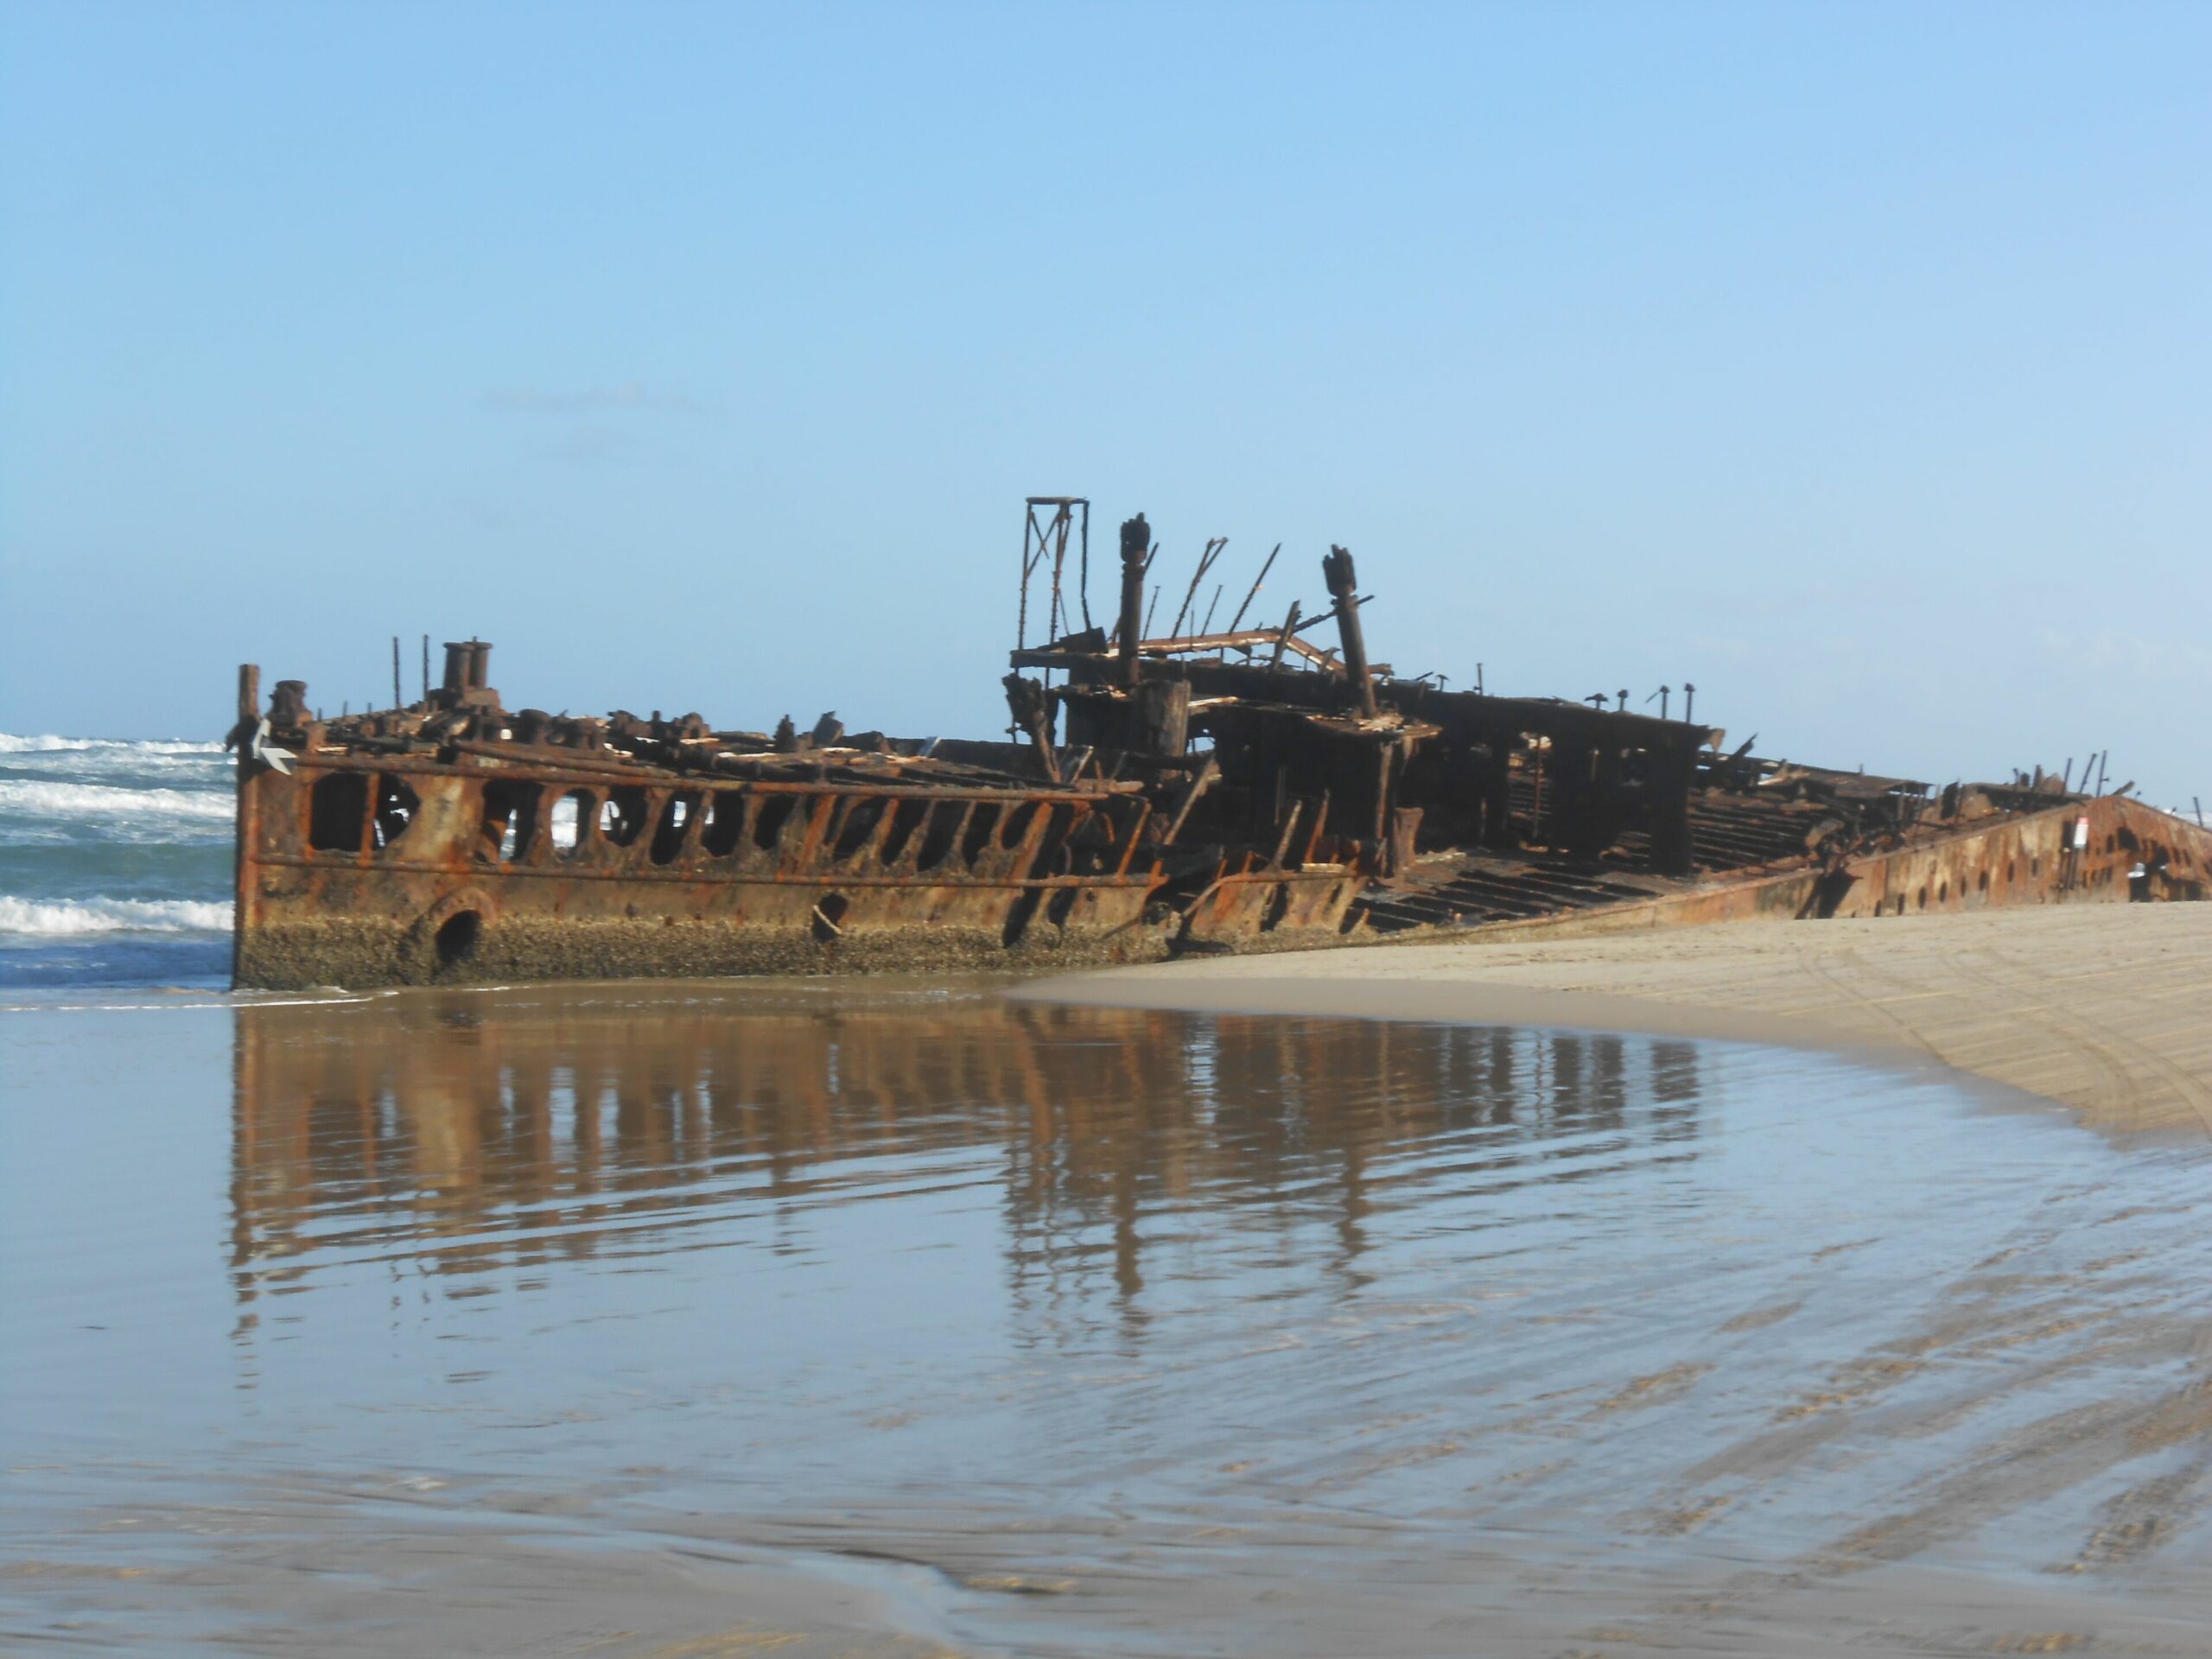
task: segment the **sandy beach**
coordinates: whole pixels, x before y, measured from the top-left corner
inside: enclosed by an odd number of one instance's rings
[[[1754,923],[1589,938],[1414,945],[1249,957],[1211,957],[1037,982],[1019,994],[1050,1000],[1210,1010],[1543,1024],[1834,1049],[1865,1057],[1935,1061],[2075,1108],[2094,1127],[2122,1133],[2212,1134],[2212,905],[2096,905],[1804,925]]]

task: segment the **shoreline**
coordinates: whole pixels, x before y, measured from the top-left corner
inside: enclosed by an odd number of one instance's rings
[[[1552,1026],[1821,1050],[1871,1064],[1919,1069],[1932,1064],[2070,1108],[2087,1125],[2117,1135],[2212,1135],[2212,905],[2095,904],[1801,925],[1744,922],[1610,936],[1194,958],[1028,982],[1006,993],[1020,1000],[1217,1012]]]

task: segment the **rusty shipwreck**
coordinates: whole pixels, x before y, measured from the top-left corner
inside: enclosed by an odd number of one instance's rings
[[[1117,613],[1109,626],[1089,616],[1089,502],[1040,496],[1027,503],[1007,741],[938,741],[849,734],[830,715],[811,729],[717,730],[698,715],[574,719],[503,706],[480,640],[447,645],[442,681],[410,704],[393,708],[320,718],[298,680],[277,682],[264,709],[256,666],[239,670],[234,982],[242,988],[945,969],[1138,961],[1174,954],[1769,918],[1892,916],[2024,903],[2204,897],[2212,880],[2212,833],[2118,791],[2073,787],[2071,772],[1945,787],[1762,760],[1693,720],[1629,710],[1625,693],[1576,701],[1503,696],[1397,675],[1368,658],[1353,558],[1336,548],[1321,562],[1328,607],[1247,624],[1274,554],[1225,626],[1198,600],[1224,543],[1210,541],[1172,621],[1156,634],[1155,544],[1142,514],[1122,525]]]

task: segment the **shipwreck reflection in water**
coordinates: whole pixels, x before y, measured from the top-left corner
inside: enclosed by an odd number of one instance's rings
[[[1375,1212],[1452,1197],[1506,1194],[1694,1156],[1700,1097],[1698,1049],[1685,1042],[1507,1029],[1011,1004],[989,995],[899,997],[834,990],[748,988],[687,994],[570,990],[408,995],[365,1004],[243,1007],[237,1011],[232,1268],[247,1330],[262,1296],[312,1287],[319,1274],[348,1264],[397,1262],[468,1294],[500,1287],[486,1274],[567,1262],[625,1262],[733,1243],[801,1251],[810,1211],[906,1196],[932,1183],[988,1187],[1001,1216],[1003,1268],[1017,1313],[1106,1295],[1124,1326],[1142,1325],[1150,1255],[1198,1234],[1319,1232],[1294,1265],[1358,1281]],[[1480,1206],[1452,1210],[1452,1228],[1481,1227]]]

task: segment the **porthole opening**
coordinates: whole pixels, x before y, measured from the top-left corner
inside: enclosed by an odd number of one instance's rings
[[[679,792],[670,797],[664,807],[651,844],[651,861],[660,866],[671,863],[681,854],[701,799],[696,794]]]
[[[541,785],[496,779],[485,785],[480,836],[486,851],[503,862],[512,862],[526,854],[534,837]]]
[[[555,852],[565,856],[575,855],[584,842],[594,804],[594,793],[586,788],[569,791],[555,801],[548,830]]]
[[[386,774],[378,778],[372,830],[375,846],[381,850],[390,845],[408,830],[420,809],[420,799],[414,789],[404,779]]]
[[[476,911],[464,909],[457,912],[439,925],[434,938],[437,967],[441,974],[454,970],[474,957],[480,938],[482,918]]]
[[[756,847],[764,851],[774,850],[779,845],[785,827],[796,808],[798,797],[783,793],[759,798],[754,811],[753,838]]]
[[[746,798],[741,791],[719,790],[712,794],[707,804],[705,823],[700,833],[700,844],[708,855],[717,858],[725,857],[735,850],[743,834]]]
[[[645,792],[640,788],[626,786],[610,789],[601,806],[599,819],[601,837],[614,846],[626,847],[634,843],[643,830],[646,817]]]
[[[367,777],[359,772],[331,772],[315,781],[309,795],[309,847],[320,851],[359,852],[363,849],[369,795]]]

